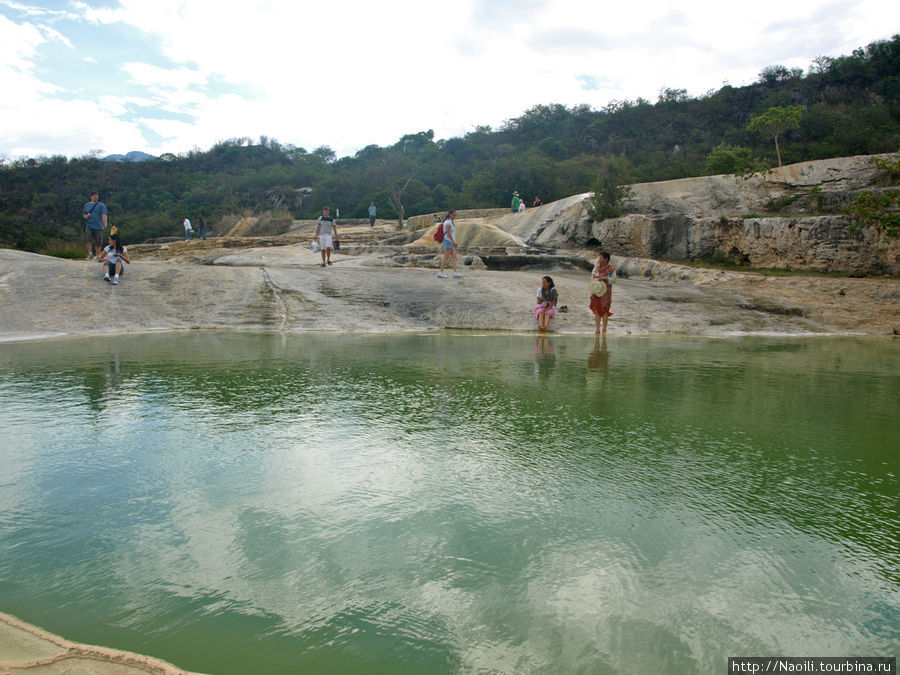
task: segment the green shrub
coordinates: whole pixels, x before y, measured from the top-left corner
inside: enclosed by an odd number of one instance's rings
[[[807,197],[813,210],[817,211],[821,210],[823,190],[820,186],[814,186],[807,192]]]
[[[770,199],[766,204],[767,211],[778,212],[786,208],[798,200],[799,195],[787,195],[777,199]]]
[[[86,258],[86,250],[84,245],[76,242],[59,239],[48,239],[43,244],[36,252],[43,255],[67,259],[77,260]]]
[[[855,222],[848,228],[850,232],[857,232],[859,227],[871,227],[881,232],[892,238],[900,234],[900,212],[896,211],[900,203],[900,190],[890,190],[881,192],[875,192],[865,191],[859,194],[853,202],[844,212],[853,217]]]
[[[708,175],[731,174],[742,176],[748,176],[767,169],[765,163],[753,157],[751,149],[746,147],[738,147],[721,144],[713,148],[706,157],[705,172]]]
[[[591,218],[596,222],[622,215],[623,204],[632,194],[630,183],[634,182],[629,169],[627,161],[622,157],[614,157],[605,159],[599,173],[592,186],[592,192],[588,202],[588,212]]]
[[[876,185],[884,187],[900,184],[900,152],[888,158],[872,157],[871,162],[875,165],[877,170],[875,179]]]

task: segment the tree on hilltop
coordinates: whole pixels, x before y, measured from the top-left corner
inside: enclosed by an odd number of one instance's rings
[[[798,127],[802,115],[806,110],[806,106],[795,105],[784,107],[771,107],[759,115],[754,116],[747,128],[751,131],[773,135],[777,154],[779,167],[783,166],[779,143],[779,135],[788,130]]]

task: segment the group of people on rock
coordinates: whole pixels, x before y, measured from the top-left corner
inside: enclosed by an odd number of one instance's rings
[[[123,263],[131,263],[127,249],[113,226],[109,222],[109,213],[105,204],[99,200],[99,193],[93,192],[83,208],[84,234],[88,260],[96,259],[105,265],[104,280],[117,285],[124,270]],[[605,335],[611,306],[612,283],[615,277],[615,269],[610,260],[610,253],[599,250],[597,261],[593,268],[590,283],[590,308],[595,318],[595,333]],[[464,276],[457,269],[457,252],[458,246],[455,222],[456,210],[451,208],[442,222],[435,216],[436,233],[435,238],[441,245],[442,255],[438,278],[447,278],[446,267],[450,263],[455,279]],[[537,292],[534,313],[539,332],[547,332],[557,309],[560,296],[551,276],[543,276]],[[336,221],[331,217],[329,207],[325,207],[317,222],[315,238],[321,257],[321,268],[332,265],[331,257],[338,234]],[[101,248],[103,232],[109,224],[111,230],[107,245]],[[185,237],[189,241],[192,227],[188,219],[184,217]],[[205,237],[206,223],[201,217],[201,236]],[[519,196],[514,191],[514,211]],[[536,196],[535,204],[541,199]]]
[[[193,230],[193,226],[188,218],[184,217],[182,222],[184,229],[185,241],[190,241]],[[207,230],[207,225],[205,220],[201,215],[199,218],[198,235],[202,240],[206,240]]]
[[[118,233],[117,228],[109,219],[109,208],[99,199],[99,192],[91,192],[89,201],[84,204],[83,211],[84,228],[83,235],[88,261],[95,260],[105,264],[103,279],[117,285],[124,270],[123,262],[129,264],[131,263],[127,250]],[[185,241],[190,241],[193,226],[188,218],[184,217],[182,222],[184,229]],[[207,224],[202,215],[199,219],[198,236],[205,241],[207,233]],[[109,227],[108,244],[103,246],[103,232]]]
[[[83,240],[87,250],[87,257],[89,261],[95,259],[104,265],[104,280],[115,285],[119,284],[119,280],[124,269],[123,262],[130,264],[130,259],[126,248],[118,235],[116,226],[110,223],[108,209],[104,203],[99,200],[99,195],[96,191],[90,194],[90,200],[84,204],[83,210],[84,230]],[[109,226],[110,230],[107,246],[102,246],[103,232]]]
[[[512,213],[524,212],[526,208],[524,200],[520,196],[518,191],[514,191],[511,202]],[[535,196],[532,206],[534,208],[541,206],[543,203],[540,196]]]
[[[590,286],[591,299],[589,305],[595,319],[595,334],[606,335],[608,320],[612,315],[611,306],[612,284],[615,278],[615,268],[612,264],[610,254],[606,251],[600,250],[592,272]],[[445,271],[448,262],[452,263],[453,277],[463,277],[457,270],[457,250],[456,229],[454,221],[457,211],[451,208],[442,224],[439,218],[435,215],[436,240],[440,241],[443,253],[438,278],[447,278]],[[550,320],[555,316],[559,300],[559,295],[551,276],[543,276],[536,295],[536,306],[533,312],[540,332],[549,331]],[[513,199],[519,198],[517,191]]]
[[[590,283],[590,292],[591,296],[589,306],[595,318],[595,334],[606,335],[608,320],[613,313],[610,309],[611,305],[612,285],[615,278],[615,269],[610,260],[610,254],[605,251],[599,251],[597,261],[593,268]],[[559,300],[559,295],[551,276],[544,276],[541,280],[541,286],[537,289],[536,304],[534,314],[538,324],[538,332],[544,332],[549,330],[550,320],[555,316]]]

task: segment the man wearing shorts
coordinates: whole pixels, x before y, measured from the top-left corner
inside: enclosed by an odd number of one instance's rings
[[[99,201],[99,196],[97,192],[92,192],[90,196],[90,201],[86,203],[83,208],[83,218],[85,223],[83,239],[87,250],[87,259],[90,260],[100,253],[102,246],[102,234],[107,225],[108,217],[108,210],[104,203]]]
[[[333,239],[337,234],[336,224],[334,220],[330,215],[330,211],[328,207],[324,207],[322,216],[317,219],[317,226],[315,236],[319,243],[322,260],[321,266],[332,265],[331,256],[333,244]]]

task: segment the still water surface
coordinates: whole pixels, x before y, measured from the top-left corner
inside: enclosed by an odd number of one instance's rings
[[[202,672],[460,672],[723,673],[728,655],[896,655],[900,646],[897,437],[900,430],[900,344],[889,339],[679,338],[610,338],[605,347],[590,338],[494,335],[348,336],[192,333],[0,345],[0,609],[72,639],[150,654]]]

